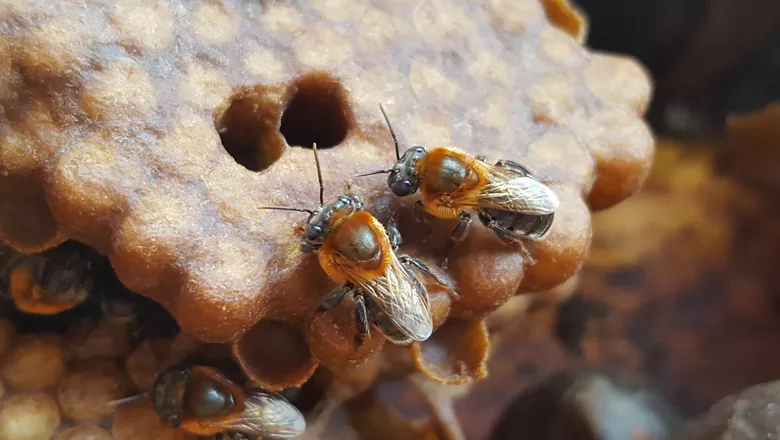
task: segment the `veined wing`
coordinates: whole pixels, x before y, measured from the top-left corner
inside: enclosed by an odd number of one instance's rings
[[[279,394],[267,392],[258,388],[252,388],[246,392],[243,412],[238,419],[226,424],[225,429],[242,432],[254,437],[284,439],[293,438],[303,434],[306,426],[303,415],[292,405]]]
[[[423,341],[429,338],[433,330],[433,325],[427,293],[422,285],[412,280],[406,269],[394,254],[392,254],[390,263],[384,275],[373,279],[367,279],[357,274],[353,274],[353,281],[359,289],[366,293],[387,316],[398,329],[407,336],[415,341]]]
[[[559,198],[548,186],[530,176],[520,174],[488,164],[478,164],[487,183],[452,200],[453,206],[465,206],[476,208],[495,209],[529,215],[543,215],[555,212],[560,203]]]

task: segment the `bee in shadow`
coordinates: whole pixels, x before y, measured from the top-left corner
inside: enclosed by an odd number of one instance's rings
[[[221,370],[210,366],[185,363],[170,367],[158,376],[150,392],[111,402],[116,407],[147,398],[151,399],[155,413],[169,426],[180,429],[203,438],[214,440],[273,439],[288,439],[302,435],[306,428],[304,416],[280,394],[265,391],[254,385],[240,386],[225,376]]]
[[[5,248],[1,276],[6,294],[21,312],[39,315],[55,315],[75,308],[85,302],[90,295],[94,284],[91,261],[78,252],[72,251],[57,252],[57,249],[39,254],[25,254],[9,248]]]

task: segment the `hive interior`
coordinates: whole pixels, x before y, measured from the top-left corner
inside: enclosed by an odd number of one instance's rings
[[[591,241],[590,211],[610,207],[637,191],[646,177],[653,157],[653,139],[642,120],[651,88],[643,69],[631,59],[587,52],[580,44],[584,27],[565,1],[433,0],[422,2],[316,0],[298,5],[249,1],[96,0],[87,2],[6,2],[0,5],[0,109],[0,241],[24,252],[40,252],[72,238],[106,255],[124,286],[165,306],[185,332],[204,342],[232,344],[232,352],[250,377],[272,391],[303,384],[321,364],[333,370],[355,370],[382,351],[384,340],[377,334],[356,350],[354,346],[354,313],[349,300],[325,315],[311,315],[322,298],[338,286],[326,278],[315,259],[300,253],[295,227],[303,222],[301,216],[258,209],[268,205],[315,207],[318,194],[310,144],[318,143],[327,198],[341,192],[344,180],[394,160],[391,139],[377,106],[384,104],[403,145],[455,145],[493,161],[506,158],[522,162],[558,193],[562,203],[548,237],[532,246],[533,265],[477,224],[456,251],[444,277],[460,295],[456,302],[431,286],[435,323],[443,332],[411,350],[418,368],[440,381],[458,383],[483,376],[488,341],[481,319],[516,294],[549,289],[569,279],[580,268]],[[390,197],[382,177],[352,179],[352,191],[366,200],[368,209],[383,223],[396,215],[405,241],[402,250],[434,266],[452,223],[444,222],[423,245],[423,231],[411,216],[412,200]],[[547,16],[574,35],[552,26]],[[447,356],[425,356],[442,350]]]

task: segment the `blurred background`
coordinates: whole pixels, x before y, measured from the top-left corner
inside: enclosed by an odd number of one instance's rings
[[[506,306],[505,321],[499,312],[490,324],[500,339],[491,359],[489,379],[476,385],[468,398],[457,403],[457,411],[468,439],[486,439],[502,409],[517,393],[553,372],[586,367],[628,373],[659,393],[686,418],[700,414],[728,394],[780,377],[780,286],[775,275],[780,259],[780,102],[780,47],[780,2],[773,0],[575,0],[591,22],[586,44],[593,49],[626,54],[638,58],[651,73],[656,87],[647,120],[657,136],[658,148],[652,175],[640,194],[594,217],[593,248],[575,289],[564,286],[532,304],[519,297]],[[519,326],[511,320],[513,307],[531,311]]]

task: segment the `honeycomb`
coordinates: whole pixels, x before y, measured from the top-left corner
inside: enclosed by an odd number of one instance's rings
[[[483,375],[487,344],[481,319],[517,293],[541,291],[563,283],[581,267],[591,240],[590,210],[609,208],[637,191],[648,174],[654,150],[653,137],[642,120],[652,88],[644,69],[631,59],[591,52],[581,46],[585,27],[581,16],[562,0],[426,0],[422,1],[316,0],[304,2],[118,0],[0,1],[0,241],[22,252],[40,252],[73,238],[106,255],[126,287],[164,305],[185,332],[204,342],[229,343],[245,371],[259,384],[273,391],[302,384],[318,367],[353,368],[380,352],[385,340],[375,334],[358,349],[353,346],[354,316],[349,299],[326,314],[311,316],[323,297],[340,286],[328,280],[315,259],[300,253],[295,227],[306,219],[295,213],[261,210],[261,206],[278,205],[314,208],[319,201],[311,145],[318,144],[326,197],[336,196],[350,177],[394,161],[392,141],[377,106],[383,103],[403,145],[454,145],[493,161],[503,158],[523,162],[558,193],[561,205],[549,235],[530,249],[536,263],[528,264],[519,250],[506,246],[478,224],[451,257],[445,277],[460,295],[454,303],[445,293],[431,289],[435,324],[448,326],[428,342],[413,348],[417,365],[443,382],[456,383]],[[404,238],[403,251],[434,265],[451,226],[444,221],[423,245],[423,229],[411,219],[412,200],[392,198],[382,177],[353,178],[352,191],[366,200],[368,209],[383,222],[396,215]],[[478,350],[464,353],[464,344]]]
[[[0,319],[0,433],[1,440],[92,439],[96,440],[173,439],[202,439],[181,428],[173,428],[167,425],[155,411],[151,398],[147,395],[158,375],[171,366],[183,362],[223,362],[229,359],[230,348],[220,350],[208,344],[201,344],[182,333],[172,337],[151,334],[140,315],[130,318],[105,314],[98,318],[88,319],[72,324],[63,331],[20,331],[8,320]],[[236,370],[236,365],[227,363],[226,371]],[[145,336],[140,339],[132,336],[139,332]]]
[[[0,320],[0,375],[0,395],[4,397],[0,403],[0,439],[6,440],[69,439],[109,439],[113,438],[98,423],[103,421],[114,412],[108,402],[125,396],[131,391],[131,382],[127,375],[116,363],[115,358],[121,356],[122,352],[116,352],[113,357],[105,357],[105,352],[93,349],[86,353],[83,344],[75,344],[71,336],[58,335],[50,332],[17,334],[13,325],[6,320]],[[122,347],[124,341],[115,335],[111,340]],[[94,328],[93,332],[105,334],[102,329]]]

